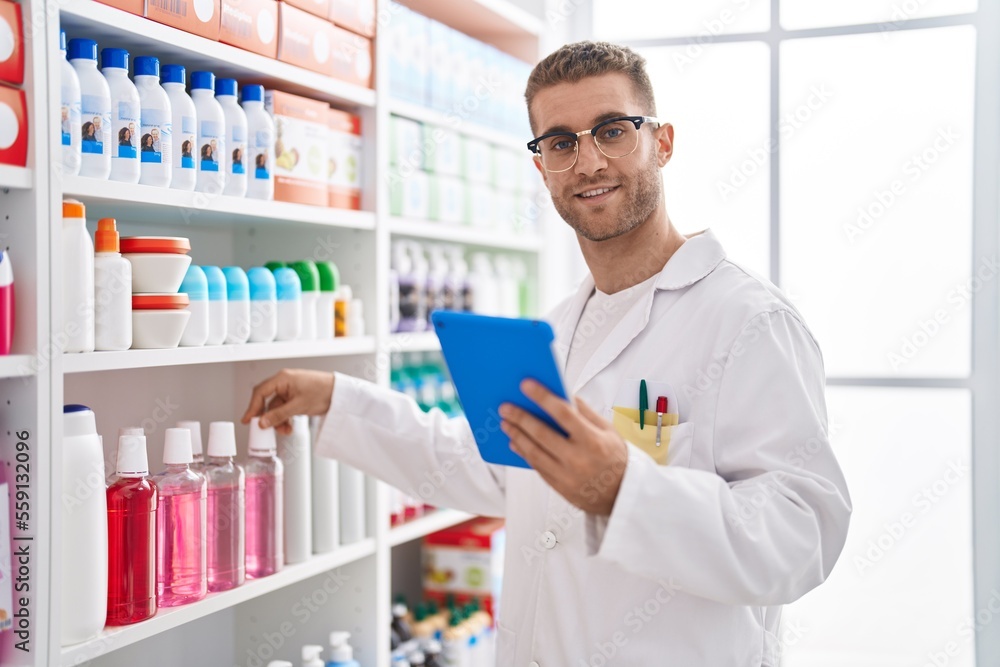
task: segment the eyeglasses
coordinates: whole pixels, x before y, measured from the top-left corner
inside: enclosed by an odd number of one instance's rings
[[[591,135],[602,154],[609,158],[623,158],[634,152],[638,144],[639,129],[645,122],[661,124],[657,118],[648,116],[625,116],[605,120],[588,130],[577,132],[553,132],[538,137],[527,143],[528,149],[539,158],[543,167],[549,172],[561,172],[569,170],[576,164],[579,153],[579,138],[584,135]]]

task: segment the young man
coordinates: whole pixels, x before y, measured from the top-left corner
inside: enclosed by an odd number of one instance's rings
[[[821,352],[795,308],[773,285],[730,262],[710,230],[685,238],[670,224],[665,205],[660,171],[672,156],[674,128],[657,118],[652,89],[640,55],[612,44],[583,42],[562,47],[535,67],[526,90],[536,163],[560,215],[575,230],[590,272],[577,292],[552,312],[570,403],[528,383],[522,389],[569,433],[566,438],[511,405],[502,407],[503,427],[533,470],[495,467],[478,458],[467,422],[422,413],[411,400],[352,377],[287,370],[256,387],[245,420],[262,413],[265,423],[282,426],[294,414],[327,415],[316,448],[433,503],[507,518],[506,570],[498,628],[498,664],[519,666],[668,665],[738,667],[779,664],[779,608],[826,580],[844,545],[851,509],[847,486],[829,445]],[[665,410],[680,417],[657,445],[654,424],[636,425],[639,381],[646,379],[651,411],[659,394],[670,400]]]

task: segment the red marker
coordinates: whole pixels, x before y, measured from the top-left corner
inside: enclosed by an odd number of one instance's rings
[[[659,447],[661,443],[661,434],[663,414],[667,412],[668,404],[667,398],[664,396],[659,396],[656,401],[657,426],[656,435],[656,446]]]

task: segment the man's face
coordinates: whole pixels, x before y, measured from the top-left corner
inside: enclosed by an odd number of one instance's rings
[[[669,160],[672,130],[668,139],[667,126],[654,133],[650,124],[640,127],[638,144],[634,152],[626,157],[611,159],[601,153],[590,135],[580,137],[576,165],[564,172],[546,172],[536,160],[555,207],[563,219],[581,236],[591,241],[603,241],[623,235],[639,227],[650,217],[662,200],[662,182],[660,168]],[[613,73],[584,79],[576,83],[562,83],[539,91],[531,104],[538,136],[554,131],[579,131],[590,128],[611,114],[615,116],[647,115],[649,111],[639,101],[629,78],[625,74]],[[594,196],[583,195],[610,188],[608,192]],[[659,137],[669,142],[666,149],[657,141]]]

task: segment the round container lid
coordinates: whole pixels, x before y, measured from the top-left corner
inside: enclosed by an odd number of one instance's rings
[[[207,448],[207,454],[211,457],[232,457],[237,455],[235,436],[235,426],[233,422],[211,422],[209,426],[209,436]]]
[[[236,96],[237,92],[237,83],[235,79],[225,78],[218,78],[215,83],[215,89],[216,95],[229,96]]]
[[[307,292],[318,291],[319,287],[319,275],[315,262],[308,260],[302,260],[291,263],[290,267],[296,271],[300,279],[302,292]]]
[[[264,267],[253,267],[247,273],[249,285],[250,300],[271,301],[276,300],[276,282],[274,276],[271,271]]]
[[[104,48],[101,52],[101,68],[116,68],[128,70],[128,63],[129,53],[127,50],[118,48]]]
[[[186,80],[186,71],[184,65],[170,64],[162,65],[161,72],[161,83],[176,83],[185,84]]]
[[[249,84],[242,87],[242,96],[243,102],[253,101],[258,102],[262,102],[264,98],[264,86],[257,84]]]
[[[63,209],[63,218],[85,218],[85,207],[83,203],[75,200],[64,200],[62,205]]]
[[[183,237],[149,236],[138,236],[136,237],[124,237],[120,239],[121,253],[126,254],[154,253],[171,254],[188,254],[191,249],[190,239]]]
[[[134,76],[154,76],[159,77],[160,73],[159,58],[148,56],[139,56],[134,59]]]
[[[227,291],[227,299],[230,301],[243,300],[249,300],[249,283],[246,272],[240,267],[230,266],[222,269],[226,281]]]
[[[324,292],[335,292],[338,288],[340,281],[339,271],[337,267],[333,262],[327,261],[316,262],[319,278],[319,282],[320,290]]]
[[[197,71],[192,73],[191,78],[191,86],[192,90],[197,89],[203,89],[214,90],[214,83],[215,77],[212,72],[202,71]]]
[[[180,287],[179,292],[188,294],[189,299],[193,301],[197,300],[201,301],[209,299],[209,290],[208,281],[205,273],[202,268],[196,265],[190,265],[187,271]]]
[[[301,299],[301,284],[299,276],[293,269],[287,268],[278,268],[274,273],[277,290],[277,299],[281,301],[292,301]]]
[[[147,293],[145,294],[132,294],[132,306],[133,310],[179,310],[189,306],[190,300],[186,293],[177,293],[173,294],[165,293]]]
[[[74,38],[69,40],[68,45],[68,59],[87,59],[97,61],[97,42],[89,39]]]
[[[178,464],[189,464],[193,462],[193,450],[191,434],[187,428],[168,428],[165,432],[165,440],[163,456],[163,463],[167,465]]]

